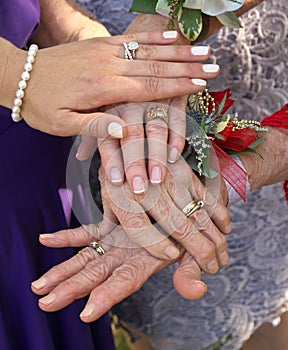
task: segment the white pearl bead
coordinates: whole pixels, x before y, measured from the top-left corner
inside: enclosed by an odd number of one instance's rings
[[[35,44],[31,44],[31,46],[29,48],[29,52],[33,51],[37,52],[38,50],[38,46]]]
[[[18,83],[18,87],[23,90],[24,89],[28,86],[27,85],[26,81],[22,80]]]
[[[16,98],[14,101],[14,106],[19,107],[22,105],[22,99]]]
[[[20,114],[20,108],[18,106],[14,106],[12,110],[13,113],[16,114]]]
[[[30,75],[29,72],[25,71],[21,74],[21,76],[22,80],[27,81],[30,79]]]
[[[28,72],[30,72],[32,70],[33,66],[31,63],[26,63],[24,66],[24,70]]]
[[[16,92],[16,97],[20,99],[22,99],[24,96],[24,91],[22,89],[18,89]]]
[[[14,122],[17,122],[21,120],[23,118],[19,115],[21,114],[13,113],[12,112],[11,116]]]
[[[27,62],[28,63],[32,63],[30,64],[34,63],[35,59],[34,56],[30,55],[28,55],[26,60]]]

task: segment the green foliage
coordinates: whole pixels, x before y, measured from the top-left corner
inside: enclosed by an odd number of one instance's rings
[[[226,26],[232,28],[242,28],[242,26],[237,16],[232,11],[230,12],[226,12],[222,14],[217,16],[217,18],[223,26]]]
[[[179,9],[178,14],[178,21],[179,27],[182,33],[187,39],[191,41],[195,41],[201,32],[202,30],[202,15],[201,10],[195,9],[189,9],[183,7]]]
[[[156,12],[155,10],[158,0],[133,0],[133,2],[129,11],[132,12],[138,12],[142,13],[155,14]]]

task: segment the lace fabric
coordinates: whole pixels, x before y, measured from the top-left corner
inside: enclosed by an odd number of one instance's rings
[[[159,350],[196,350],[211,349],[214,342],[223,350],[238,350],[256,329],[264,322],[278,322],[280,314],[287,310],[288,288],[288,242],[287,238],[288,208],[285,202],[281,184],[277,184],[253,192],[248,198],[247,204],[240,203],[230,208],[232,214],[233,232],[226,238],[231,259],[229,266],[221,270],[216,276],[202,276],[208,286],[208,291],[205,297],[198,301],[188,301],[179,296],[172,285],[172,274],[175,267],[172,266],[152,276],[142,289],[116,307],[117,312],[126,322],[150,335],[152,348]],[[211,62],[217,62],[221,67],[221,75],[209,83],[212,90],[220,90],[230,87],[237,102],[233,105],[233,109],[246,119],[259,119],[276,111],[288,101],[288,2],[284,0],[269,0],[252,10],[242,18],[244,28],[239,30],[224,28],[208,41],[212,51]],[[113,34],[121,33],[134,17],[127,12],[132,0],[105,2],[94,0],[82,0],[81,3],[104,23]]]

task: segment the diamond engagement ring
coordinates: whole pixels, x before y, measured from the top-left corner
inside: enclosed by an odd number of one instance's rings
[[[136,51],[139,47],[139,43],[135,41],[132,41],[127,43],[123,42],[123,45],[125,49],[124,56],[124,58],[130,60],[134,60],[136,57]]]

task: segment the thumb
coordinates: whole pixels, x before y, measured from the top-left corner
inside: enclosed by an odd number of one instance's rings
[[[98,112],[89,115],[85,121],[84,119],[84,125],[81,131],[80,131],[82,135],[93,136],[101,139],[105,139],[106,137],[110,137],[114,138],[121,139],[125,136],[126,130],[126,124],[121,118],[111,114]]]
[[[110,137],[118,139],[122,139],[126,132],[126,123],[120,118],[114,115],[105,113],[93,113],[95,114],[90,114],[84,122],[84,126],[81,131],[82,137],[81,142],[79,146],[78,151],[76,156],[78,160],[85,160],[91,156],[95,150],[97,146],[97,138],[104,139]]]

